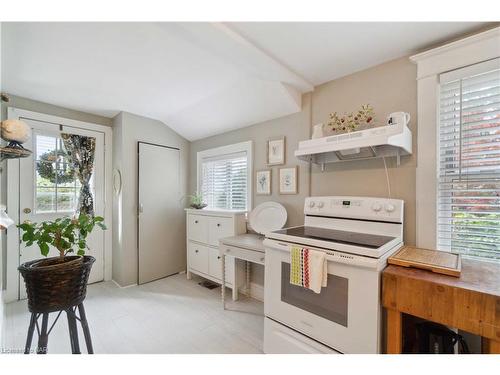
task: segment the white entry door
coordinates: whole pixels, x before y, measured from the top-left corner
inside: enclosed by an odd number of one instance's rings
[[[20,210],[19,217],[21,223],[27,220],[34,222],[50,220],[66,216],[73,216],[78,203],[80,184],[77,176],[71,177],[68,160],[65,154],[64,144],[61,137],[61,133],[77,134],[96,138],[96,149],[94,171],[91,180],[91,189],[94,199],[95,216],[104,216],[104,133],[85,130],[39,121],[23,119],[32,129],[32,137],[24,146],[33,151],[31,156],[20,160],[20,189],[19,204]],[[89,235],[87,243],[90,248],[86,254],[96,257],[89,279],[90,283],[104,280],[104,232],[97,227],[93,233]],[[20,253],[20,264],[29,261],[42,257],[36,243],[29,248],[21,244],[19,249]],[[20,287],[20,298],[26,298],[25,289]],[[48,256],[58,256],[57,250],[52,248]],[[24,285],[21,279],[20,286]]]
[[[185,248],[179,245],[178,237],[183,235],[183,210],[180,186],[180,154],[179,149],[139,142],[139,239],[138,243],[139,263],[138,283],[141,284],[168,276],[179,272],[185,269]]]

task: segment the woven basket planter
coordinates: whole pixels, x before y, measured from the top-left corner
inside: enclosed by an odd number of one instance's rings
[[[28,307],[30,312],[35,313],[46,313],[69,309],[70,307],[78,305],[85,299],[88,279],[95,258],[91,256],[67,256],[62,259],[59,257],[55,257],[27,262],[21,265],[18,269],[24,278],[28,299]]]

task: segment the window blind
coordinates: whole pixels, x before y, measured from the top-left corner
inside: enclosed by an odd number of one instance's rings
[[[500,60],[496,59],[442,75],[440,79],[440,90],[438,188],[438,247],[443,250],[450,250],[471,257],[500,261]]]
[[[247,210],[247,153],[239,153],[207,158],[202,159],[201,174],[201,193],[205,202],[209,208],[216,209],[239,210]]]

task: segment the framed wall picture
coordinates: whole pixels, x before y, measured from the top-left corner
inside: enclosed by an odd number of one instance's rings
[[[298,166],[294,167],[282,168],[279,169],[279,194],[297,194],[298,192],[297,175],[298,177]]]
[[[272,182],[271,179],[272,173],[271,175],[271,170],[261,170],[256,172],[256,194],[259,195],[270,195],[271,193],[271,186]]]
[[[267,145],[267,165],[281,165],[285,163],[285,136],[282,137],[268,140]]]

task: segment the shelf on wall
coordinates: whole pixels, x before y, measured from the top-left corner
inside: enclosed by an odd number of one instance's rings
[[[299,147],[295,152],[295,156],[300,159],[312,162],[321,166],[323,171],[325,164],[344,161],[363,160],[382,157],[396,157],[399,165],[400,156],[412,154],[412,136],[411,132],[406,125],[400,125],[394,125],[378,127],[360,131],[331,136],[299,142]]]
[[[6,159],[13,159],[29,157],[32,153],[32,151],[26,149],[21,147],[17,147],[8,146],[4,147],[0,147],[0,160],[2,161]]]

